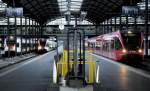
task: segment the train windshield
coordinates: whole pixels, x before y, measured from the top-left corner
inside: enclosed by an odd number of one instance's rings
[[[46,42],[46,40],[45,39],[41,39],[40,38],[39,43],[41,46],[45,46]]]
[[[7,45],[11,45],[15,44],[15,38],[14,37],[10,37],[6,39],[6,41]]]
[[[141,36],[141,34],[139,33],[133,33],[129,34],[122,34],[123,44],[124,42],[125,48],[126,48],[130,50],[136,50],[140,48]]]

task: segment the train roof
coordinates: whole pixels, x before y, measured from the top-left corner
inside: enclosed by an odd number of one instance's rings
[[[106,40],[112,40],[113,38],[120,37],[120,31],[116,31],[116,32],[109,33],[107,34],[99,35],[99,36],[88,39],[89,42],[92,42]]]

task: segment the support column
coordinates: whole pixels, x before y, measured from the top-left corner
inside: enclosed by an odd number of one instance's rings
[[[95,34],[98,35],[98,26],[96,24],[95,29]]]
[[[126,15],[126,28],[128,31],[128,15]]]
[[[137,16],[135,14],[134,19],[134,26],[135,30],[137,30],[138,32],[137,27]]]
[[[106,21],[104,21],[104,35],[106,32]]]
[[[122,31],[122,16],[120,14],[120,23],[119,21],[120,25],[120,31]]]
[[[105,22],[103,22],[103,33],[104,35],[105,26]]]
[[[25,34],[25,53],[27,53],[27,47],[28,49],[27,40],[27,26],[28,28],[27,21],[27,17],[25,17],[25,32],[24,30]]]
[[[34,33],[33,37],[34,35],[33,40],[34,44],[33,42],[34,50],[35,52],[36,47],[36,20],[34,23]]]
[[[78,43],[77,30],[74,30],[74,69],[75,77],[79,76],[78,75]],[[77,17],[75,17],[75,29],[77,26]]]
[[[15,30],[15,57],[17,54],[17,46],[18,48],[17,41],[17,25],[16,27],[17,23],[16,17],[14,17],[15,21],[14,25],[15,29],[14,32]]]
[[[145,31],[146,29],[145,36],[145,56],[148,56],[148,47],[149,49],[148,44],[148,37],[149,33],[148,22],[148,0],[145,0]]]
[[[116,28],[117,23],[117,21],[116,23],[117,19],[115,15],[114,22],[115,22],[114,31],[117,31],[117,26]]]
[[[29,53],[31,50],[31,33],[30,35],[31,29],[31,18],[29,18],[29,27],[28,34],[29,46],[28,44],[29,48]]]
[[[37,49],[37,42],[38,44],[37,39],[38,27],[38,23],[36,21],[36,29],[35,36],[36,34],[35,39],[36,43],[35,41],[36,46],[35,44],[35,49]]]
[[[23,46],[22,48],[23,45],[22,42],[22,36],[23,38],[22,31],[22,17],[20,17],[20,32],[21,44],[21,56],[23,53],[22,54],[23,49],[22,51]]]
[[[109,26],[108,22],[109,24],[108,20],[106,20],[107,26],[106,34],[107,33],[109,33]]]
[[[10,34],[10,21],[8,16],[7,19],[7,32],[6,39],[9,38]],[[8,51],[7,56],[10,57],[10,47],[8,47]]]
[[[114,18],[111,18],[110,25],[110,32],[112,32],[112,19]]]
[[[31,37],[31,46],[32,44],[31,49],[33,52],[34,46],[33,44],[34,44],[33,40],[34,36],[34,24],[32,19],[32,24]]]

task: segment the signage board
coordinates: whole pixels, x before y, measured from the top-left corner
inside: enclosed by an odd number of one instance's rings
[[[139,14],[139,7],[137,6],[122,6],[122,15],[134,16]]]
[[[14,8],[8,7],[10,8],[6,8],[6,16],[9,17],[22,17],[23,15],[23,8]]]

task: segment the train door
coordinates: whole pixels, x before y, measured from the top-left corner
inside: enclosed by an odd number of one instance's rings
[[[98,52],[99,55],[101,51],[101,46],[100,41],[96,41],[97,45],[97,49],[96,49]]]
[[[114,50],[115,52],[115,40],[111,40],[110,48],[111,50],[111,58],[114,59],[115,57]]]
[[[111,40],[108,40],[107,45],[107,53],[110,59],[112,57],[111,54],[112,54],[111,45]]]
[[[123,47],[119,39],[120,38],[115,37],[117,38],[114,38],[114,53],[113,51],[114,55],[114,59],[116,60],[120,59],[120,55],[117,55],[122,53],[121,49],[122,51]]]

